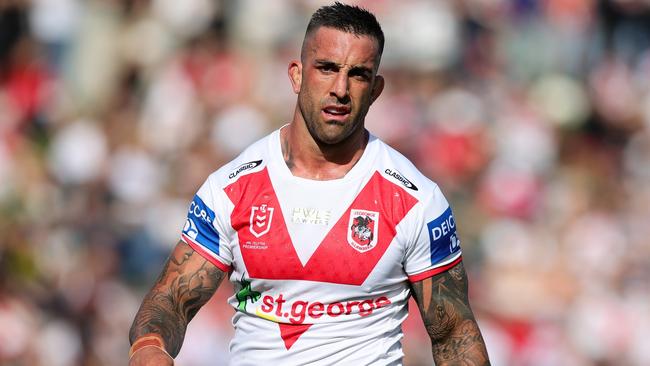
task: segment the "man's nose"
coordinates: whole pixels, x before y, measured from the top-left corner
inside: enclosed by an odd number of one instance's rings
[[[339,72],[336,77],[332,86],[331,90],[331,94],[336,96],[340,100],[347,99],[349,95],[349,84],[347,75],[343,72]]]

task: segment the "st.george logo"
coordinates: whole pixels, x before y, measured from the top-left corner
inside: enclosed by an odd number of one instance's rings
[[[252,206],[251,212],[249,229],[252,234],[258,238],[270,231],[273,216],[274,208],[270,207],[269,208],[267,204],[263,204],[259,206]]]
[[[356,250],[360,252],[365,252],[375,247],[377,241],[377,237],[379,213],[374,211],[368,211],[364,210],[352,209],[350,213],[349,225],[348,236],[347,234],[348,243]]]

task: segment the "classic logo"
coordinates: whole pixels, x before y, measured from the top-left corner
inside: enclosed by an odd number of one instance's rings
[[[234,178],[242,172],[246,170],[252,169],[258,166],[262,163],[262,160],[255,160],[257,161],[253,161],[245,163],[236,168],[236,169],[228,175],[229,179],[233,179]]]
[[[360,252],[365,252],[374,248],[377,242],[377,237],[379,213],[374,211],[369,211],[356,209],[352,209],[350,213],[349,228],[347,236],[348,242],[353,248]]]
[[[268,207],[268,204],[263,204],[259,206],[253,206],[251,210],[250,220],[250,224],[249,228],[250,232],[258,238],[270,231],[273,216],[274,208]]]
[[[417,191],[418,191],[418,188],[410,181],[404,177],[398,172],[390,169],[386,169],[384,173],[394,178],[399,181],[405,186],[410,189]]]

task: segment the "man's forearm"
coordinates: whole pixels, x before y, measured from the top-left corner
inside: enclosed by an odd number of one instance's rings
[[[160,335],[164,343],[165,349],[172,357],[176,357],[182,345],[188,322],[176,309],[173,298],[170,294],[157,291],[154,287],[145,298],[135,318],[129,334],[129,338],[132,345],[139,338],[147,334],[154,333]]]
[[[204,259],[186,244],[181,241],[168,260],[162,273],[151,291],[146,295],[130,329],[129,336],[132,345],[138,338],[151,333],[158,334],[163,340],[165,349],[172,357],[176,357],[182,345],[188,323],[198,311],[212,296],[226,274]]]
[[[467,295],[467,279],[462,262],[450,270],[437,276],[412,284],[414,296],[419,308],[428,334],[431,340],[433,357],[437,366],[448,365],[490,365],[484,341],[468,302]]]
[[[432,352],[436,366],[451,365],[489,365],[486,349],[481,333],[476,322],[467,318],[462,323],[458,325],[445,337],[434,341],[432,338]]]

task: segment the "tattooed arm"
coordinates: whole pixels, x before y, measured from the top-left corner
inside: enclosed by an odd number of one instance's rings
[[[413,293],[432,344],[432,351],[436,366],[451,365],[490,365],[485,344],[469,304],[467,278],[462,262],[448,271],[412,284]]]
[[[184,242],[180,241],[177,245],[167,261],[161,274],[154,286],[145,297],[130,329],[129,336],[131,344],[144,335],[152,333],[159,335],[163,340],[166,351],[174,358],[179,352],[185,335],[187,325],[197,312],[213,295],[226,274],[202,257]],[[173,365],[172,360],[162,351],[154,347],[146,347],[135,353],[130,361],[130,365],[159,365],[164,361],[168,365]]]

